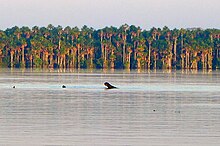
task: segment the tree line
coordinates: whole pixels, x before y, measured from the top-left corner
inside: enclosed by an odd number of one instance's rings
[[[85,25],[81,28],[68,26],[64,28],[61,26],[54,26],[50,24],[46,27],[42,27],[34,26],[33,28],[25,27],[20,28],[16,26],[5,30],[0,30],[0,67],[21,68],[89,68],[113,68],[120,69],[124,68],[129,69],[215,69],[220,67],[220,57],[219,53],[220,45],[220,30],[216,29],[203,29],[199,28],[183,29],[175,29],[171,30],[167,27],[159,28],[152,28],[149,30],[143,30],[139,27],[125,24],[119,27],[119,28],[111,26],[96,30]]]

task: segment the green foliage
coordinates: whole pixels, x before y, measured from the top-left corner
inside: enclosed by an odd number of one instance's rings
[[[0,30],[0,59],[1,66],[14,67],[36,67],[41,68],[46,66],[59,67],[67,67],[71,66],[77,67],[79,64],[81,68],[88,68],[93,67],[100,68],[104,68],[104,61],[108,68],[110,68],[110,64],[114,63],[114,68],[129,68],[133,69],[137,67],[138,59],[142,68],[147,68],[147,61],[150,60],[150,67],[159,69],[168,68],[171,64],[173,68],[181,69],[182,68],[190,68],[190,67],[194,61],[198,64],[198,69],[207,68],[207,67],[218,68],[220,67],[220,57],[219,53],[220,45],[220,30],[216,29],[209,29],[203,30],[199,28],[187,29],[177,29],[171,30],[167,27],[159,28],[153,28],[149,30],[143,30],[139,27],[125,24],[118,28],[114,27],[106,27],[102,29],[96,30],[85,25],[80,29],[76,27],[71,28],[70,26],[65,27],[59,26],[56,27],[50,24],[46,27],[42,27],[34,26],[33,28],[23,27],[20,28],[16,26],[5,30],[6,31]],[[25,50],[24,52],[25,62],[22,63],[22,46]],[[188,55],[188,59],[186,62],[186,55]],[[148,56],[150,52],[150,57]],[[156,58],[156,63],[154,63]]]
[[[102,58],[97,59],[94,63],[96,64],[96,68],[101,69],[99,68],[103,68],[103,62],[104,62]]]
[[[42,65],[43,61],[39,58],[36,58],[34,61],[35,66],[38,68],[42,67]]]

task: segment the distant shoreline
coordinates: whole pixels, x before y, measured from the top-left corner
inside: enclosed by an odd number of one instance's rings
[[[176,69],[193,69],[197,70],[202,69],[213,69],[220,68],[220,55],[219,51],[220,47],[220,29],[203,29],[199,28],[177,29],[170,30],[168,27],[160,28],[153,28],[147,31],[133,25],[123,25],[119,28],[111,26],[96,30],[85,25],[80,29],[76,27],[66,27],[58,26],[56,27],[50,24],[46,27],[40,27],[36,26],[32,28],[26,27],[15,27],[4,30],[0,30],[0,66],[10,68],[73,68],[77,69],[82,68],[93,69],[91,68],[104,69]]]

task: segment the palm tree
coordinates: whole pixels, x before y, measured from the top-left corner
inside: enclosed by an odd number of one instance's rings
[[[22,58],[21,61],[22,59],[21,63],[21,67],[25,67],[25,48],[27,45],[27,43],[25,39],[20,39],[21,51],[22,52],[21,57]]]
[[[131,67],[131,55],[133,51],[132,48],[133,45],[129,43],[127,43],[127,53],[125,67],[126,69],[130,69]]]
[[[175,68],[176,68],[177,62],[177,40],[178,42],[179,31],[176,29],[174,29],[172,33],[173,47],[173,63],[172,63],[174,67]]]
[[[15,58],[18,58],[15,56],[16,46],[16,45],[14,41],[10,38],[9,48],[10,58],[10,67],[13,68],[15,64]]]
[[[148,46],[148,63],[147,68],[150,69],[151,61],[151,46],[153,39],[154,38],[151,37],[147,38]]]
[[[32,39],[31,42],[31,47],[33,55],[32,54],[30,58],[33,59],[33,67],[42,67],[42,63],[41,54],[40,56],[42,45],[40,40],[42,39],[40,37],[36,37]]]
[[[104,40],[106,41],[103,41],[103,49],[104,47],[103,54],[103,58],[104,56],[103,61],[103,68],[108,68],[108,60],[107,59],[109,47],[108,41]]]
[[[129,28],[130,27],[126,24],[125,24],[123,25],[122,25],[120,29],[122,32],[121,31],[121,35],[123,42],[123,46],[122,55],[123,55],[122,57],[123,61],[122,59],[123,65],[125,64],[126,54],[126,45],[127,35],[127,31]]]
[[[199,29],[179,29],[170,30],[166,25],[163,29],[157,28],[153,28],[149,30],[141,30],[141,28],[133,25],[129,26],[126,24],[118,28],[112,26],[97,30],[84,26],[80,30],[76,27],[72,28],[68,26],[63,29],[61,26],[54,27],[54,26],[50,24],[46,27],[42,27],[34,26],[31,30],[27,27],[16,27],[9,28],[4,31],[0,30],[0,64],[12,67],[41,67],[45,68],[49,67],[72,68],[81,68],[79,67],[90,68],[96,67],[103,68],[136,68],[159,69],[163,68],[196,69],[208,69],[220,67],[219,48],[220,50],[220,31],[217,29],[209,29],[205,30]]]
[[[3,63],[3,58],[7,55],[4,53],[4,49],[7,45],[7,39],[8,39],[5,33],[5,32],[0,30],[0,65],[4,64]]]
[[[81,59],[82,55],[85,55],[80,52],[83,51],[84,41],[85,43],[85,38],[81,35],[77,40],[76,44],[77,42],[76,47],[77,45],[77,64],[78,62],[77,68],[80,69],[81,67],[81,61],[84,61],[82,60]]]

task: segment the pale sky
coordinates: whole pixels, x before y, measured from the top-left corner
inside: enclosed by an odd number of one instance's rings
[[[216,28],[220,29],[220,0],[0,0],[0,29],[10,28],[14,26],[27,26],[31,28],[34,26],[40,26],[38,27],[46,26],[51,23],[55,26],[60,25],[64,27],[68,26],[73,27],[77,26],[80,28],[84,25],[98,29],[107,26],[114,26],[118,27],[126,23],[126,24],[139,26],[144,29],[149,29],[153,27],[161,27],[167,26],[171,29],[176,28],[182,28],[201,27],[205,29],[208,28]]]

